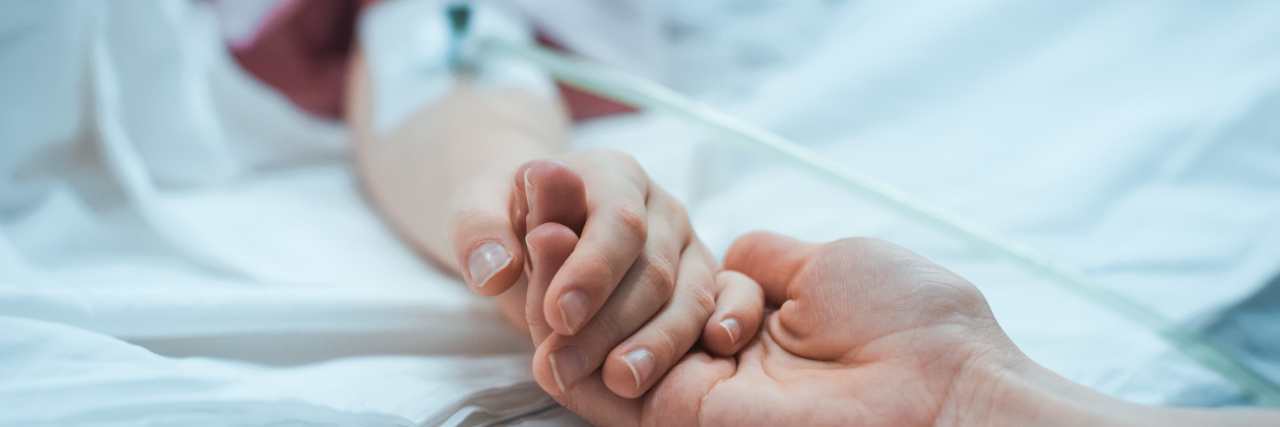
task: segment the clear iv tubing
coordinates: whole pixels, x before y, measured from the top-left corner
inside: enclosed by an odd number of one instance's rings
[[[1099,284],[1079,269],[1057,262],[1030,248],[950,212],[793,143],[778,135],[735,118],[649,81],[575,60],[541,47],[518,44],[494,38],[480,39],[477,49],[480,56],[491,53],[519,58],[536,65],[565,83],[608,97],[641,109],[663,112],[699,126],[766,158],[784,163],[809,173],[981,250],[1010,261],[1032,272],[1043,276],[1116,312],[1125,317],[1154,331],[1188,356],[1233,382],[1260,406],[1280,407],[1280,386],[1220,350],[1195,331],[1176,324],[1150,308]]]

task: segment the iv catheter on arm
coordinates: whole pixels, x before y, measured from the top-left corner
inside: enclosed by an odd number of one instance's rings
[[[470,13],[467,5],[455,5],[450,8],[450,21],[453,28],[453,65],[455,70],[468,70],[471,56],[502,56],[518,58],[535,65],[565,83],[641,109],[665,113],[707,130],[740,147],[755,152],[763,157],[801,170],[896,212],[912,220],[1049,279],[1155,332],[1189,357],[1233,382],[1248,396],[1261,406],[1280,407],[1280,386],[1211,344],[1199,333],[1169,320],[1153,309],[1100,284],[1081,270],[1054,260],[1026,246],[928,202],[829,159],[772,133],[687,98],[669,89],[642,79],[573,59],[545,48],[514,43],[494,38],[471,40],[464,38]]]

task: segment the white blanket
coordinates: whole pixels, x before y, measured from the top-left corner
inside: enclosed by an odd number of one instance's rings
[[[1192,328],[1217,322],[1280,272],[1280,26],[1280,5],[1099,2],[867,2],[846,4],[824,15],[804,3],[759,6],[754,24],[769,24],[771,16],[808,13],[810,22],[829,22],[831,33],[815,39],[802,28],[775,22],[739,35],[690,30],[693,49],[716,37],[743,51],[777,50],[780,58],[802,49],[799,61],[779,61],[765,79],[736,81],[703,96],[733,113],[1079,267],[1105,284]],[[817,241],[855,235],[877,236],[905,246],[969,278],[984,291],[1003,327],[1032,358],[1071,379],[1127,399],[1148,403],[1191,405],[1244,404],[1234,386],[1186,358],[1151,333],[1082,298],[795,171],[777,168],[670,121],[656,118],[645,130],[625,130],[635,125],[602,123],[590,133],[597,146],[624,146],[688,203],[698,233],[719,254],[744,231],[765,229]],[[1280,382],[1280,350],[1273,342],[1280,325],[1253,315],[1251,340],[1235,340],[1231,350]],[[755,33],[791,35],[763,43]],[[693,64],[689,74],[701,80],[703,64]],[[682,174],[667,174],[682,160]]]
[[[0,15],[0,144],[0,403],[0,424],[347,425],[481,424],[516,417],[528,423],[573,423],[529,380],[529,345],[503,324],[492,305],[421,261],[390,233],[360,197],[345,161],[343,128],[306,117],[237,69],[223,51],[208,10],[182,2],[46,1]],[[890,1],[672,4],[669,83],[868,173],[1083,268],[1104,283],[1194,327],[1247,298],[1280,271],[1280,31],[1280,5],[1071,1],[1041,3],[996,0],[945,5]],[[719,255],[741,233],[764,228],[816,241],[867,234],[902,244],[968,277],[985,292],[1004,328],[1030,356],[1066,377],[1120,397],[1141,402],[1211,406],[1242,403],[1231,385],[1185,358],[1150,334],[1089,302],[813,180],[736,151],[668,119],[643,115],[599,121],[579,129],[576,146],[628,149],[665,186],[687,203],[698,233]],[[1254,362],[1276,374],[1277,354],[1264,354]]]

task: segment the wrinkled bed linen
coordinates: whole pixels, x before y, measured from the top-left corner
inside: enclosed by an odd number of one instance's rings
[[[304,116],[236,70],[217,48],[208,16],[169,4],[111,2],[116,19],[98,27],[74,2],[46,2],[40,12],[66,15],[34,39],[17,39],[5,49],[33,49],[51,43],[66,52],[93,51],[93,55],[45,55],[32,64],[0,56],[0,89],[30,101],[0,114],[4,145],[0,162],[0,366],[0,424],[31,425],[387,425],[482,424],[516,418],[527,425],[577,423],[530,381],[528,344],[504,326],[492,306],[419,259],[387,230],[360,197],[346,164],[343,129]],[[1084,269],[1104,283],[1216,338],[1280,381],[1273,300],[1280,268],[1280,126],[1280,5],[1240,4],[986,1],[947,5],[868,1],[860,2],[754,2],[750,9],[726,2],[671,6],[676,24],[669,84]],[[634,153],[655,179],[687,204],[698,233],[718,255],[743,232],[764,228],[818,241],[859,234],[883,238],[915,250],[970,279],[983,290],[1005,330],[1032,358],[1074,381],[1137,402],[1205,406],[1243,405],[1233,386],[1182,356],[1154,336],[1098,306],[794,171],[773,167],[666,118],[640,115],[598,121],[578,129],[574,146],[619,148]],[[177,59],[136,65],[148,49],[122,49],[137,30],[152,35],[144,45]],[[81,25],[107,35],[99,39],[63,38],[57,29]],[[184,16],[181,26],[146,28],[143,16]],[[23,20],[17,13],[0,15],[0,30]],[[87,82],[77,70],[97,70]]]
[[[1280,13],[1277,5],[1236,5],[1225,9],[1183,1],[1150,5],[1121,2],[1022,3],[989,1],[927,6],[911,2],[858,2],[846,4],[831,21],[832,34],[808,48],[805,58],[779,66],[761,85],[742,84],[709,96],[733,114],[762,125],[844,163],[1084,269],[1102,283],[1222,342],[1232,342],[1208,325],[1245,317],[1249,339],[1235,340],[1230,349],[1279,382],[1280,354],[1272,343],[1280,325],[1256,313],[1280,267],[1280,102],[1280,29],[1270,24]],[[883,238],[915,250],[970,279],[983,290],[1006,331],[1032,358],[1071,379],[1123,398],[1148,403],[1213,406],[1243,403],[1233,386],[1193,363],[1151,334],[1052,284],[991,259],[797,172],[777,168],[724,146],[710,143],[691,150],[701,168],[686,174],[685,196],[700,236],[719,252],[746,229],[766,229],[818,241],[859,234]],[[648,154],[645,166],[663,163],[664,146],[656,131],[627,149]],[[691,135],[672,144],[707,142]]]

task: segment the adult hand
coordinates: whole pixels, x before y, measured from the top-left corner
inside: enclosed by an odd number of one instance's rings
[[[726,257],[725,268],[742,272],[722,271],[717,281],[757,281],[763,287],[769,306],[778,310],[768,314],[761,332],[735,358],[715,357],[697,351],[687,355],[642,399],[624,399],[597,392],[599,383],[590,383],[559,398],[562,403],[598,425],[1165,425],[1276,425],[1280,418],[1278,411],[1219,411],[1160,408],[1121,401],[1065,379],[1031,361],[1017,349],[999,327],[981,293],[965,279],[901,247],[873,239],[846,239],[824,244],[804,243],[775,234],[755,233],[737,240]]]
[[[825,424],[856,425],[914,425],[953,421],[971,414],[973,401],[985,393],[991,376],[1001,374],[991,366],[1008,367],[1021,356],[1000,330],[980,292],[964,279],[898,246],[872,239],[847,239],[827,244],[809,244],[773,234],[751,234],[734,243],[725,261],[726,271],[716,277],[726,288],[759,282],[773,311],[766,317],[765,328],[734,358],[716,357],[703,352],[689,353],[642,399],[624,399],[604,394],[599,381],[587,381],[559,398],[562,403],[595,423],[605,425],[802,425]]]
[[[759,282],[772,309],[760,333],[735,357],[717,357],[698,350],[690,353],[641,399],[625,399],[605,393],[599,381],[587,381],[557,399],[597,425],[846,425],[1023,424],[1056,421],[1068,424],[1096,421],[1062,403],[1100,398],[1100,394],[1065,380],[1028,360],[1001,331],[980,292],[966,280],[910,251],[883,241],[861,238],[818,244],[805,243],[774,234],[756,233],[737,240],[730,250],[717,281],[727,284]]]

